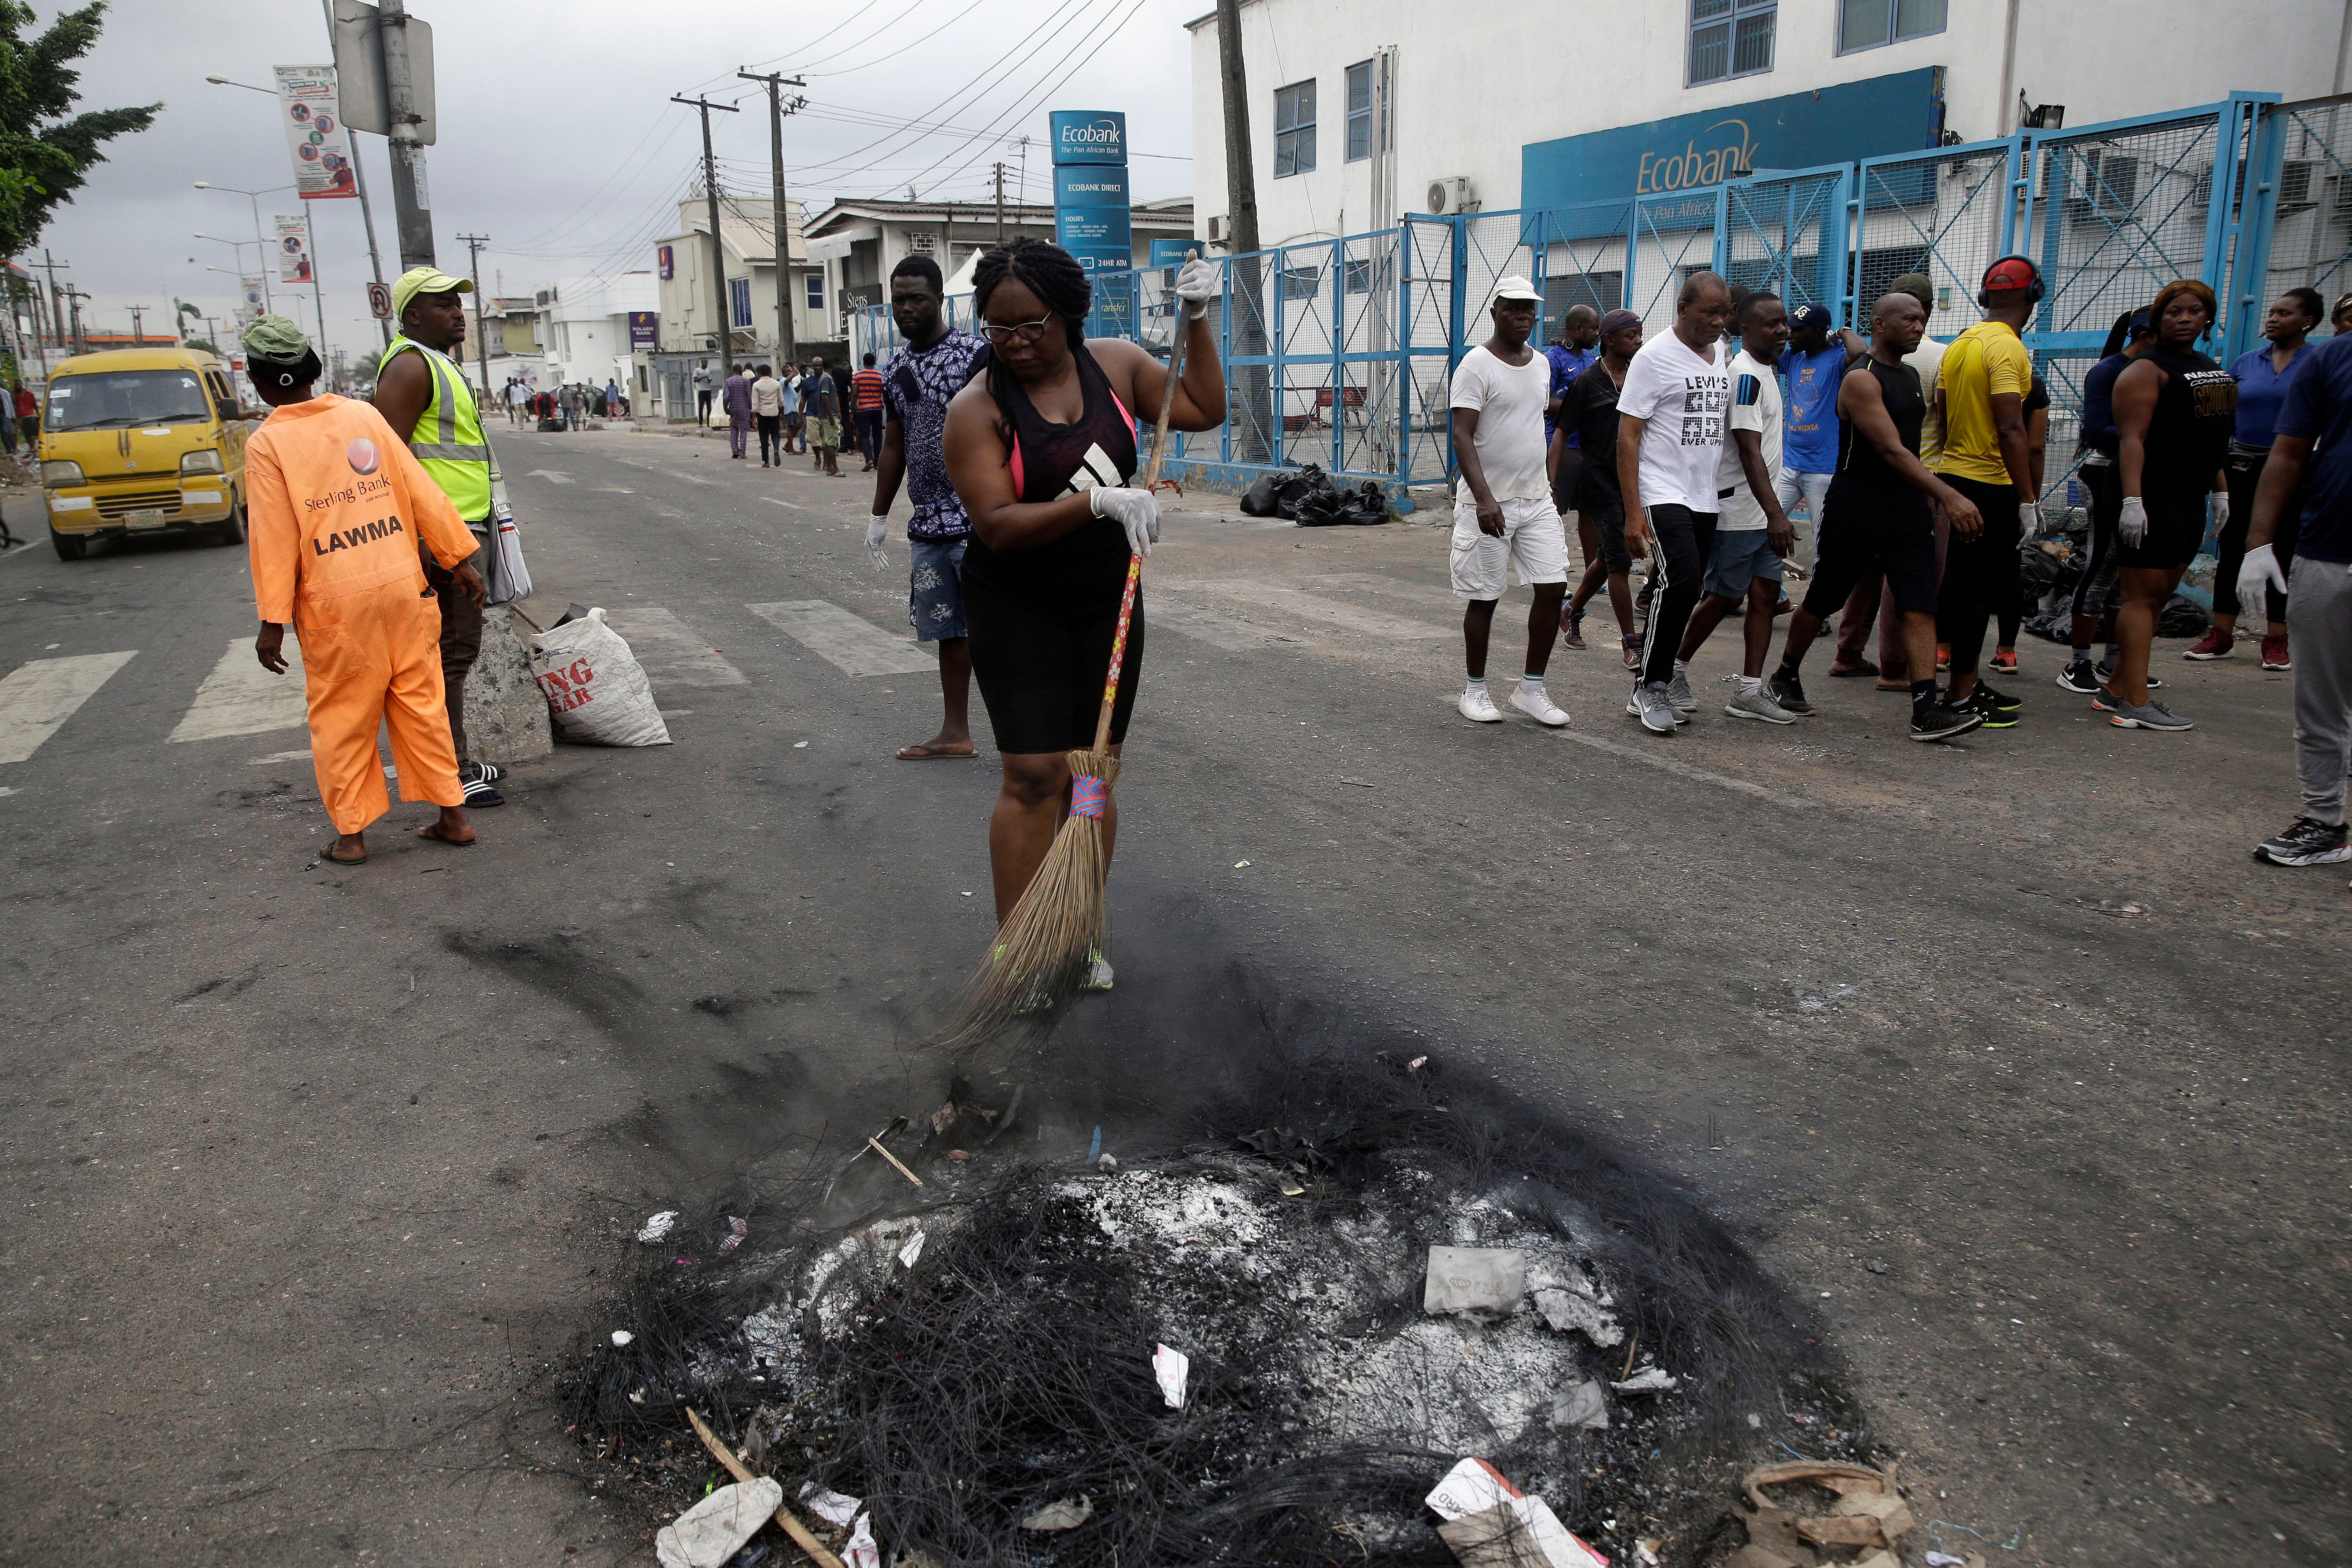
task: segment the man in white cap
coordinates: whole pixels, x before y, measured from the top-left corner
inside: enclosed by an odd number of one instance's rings
[[[1451,548],[1451,577],[1455,595],[1466,601],[1464,625],[1467,680],[1457,705],[1464,717],[1481,722],[1501,721],[1484,679],[1493,614],[1512,570],[1534,591],[1528,619],[1529,641],[1522,675],[1509,696],[1510,705],[1546,726],[1565,726],[1570,717],[1545,692],[1544,676],[1559,625],[1567,576],[1566,532],[1550,495],[1544,420],[1549,392],[1551,363],[1529,347],[1542,298],[1524,276],[1500,279],[1490,306],[1493,336],[1467,352],[1454,374],[1451,394],[1453,447],[1460,472]]]
[[[474,289],[470,280],[418,266],[396,279],[392,294],[398,330],[380,361],[373,404],[457,510],[481,547],[488,544],[493,522],[493,459],[476,396],[458,361],[467,327],[463,296]],[[504,770],[470,758],[463,715],[465,679],[480,649],[483,608],[459,590],[454,575],[428,558],[424,569],[441,607],[440,647],[446,707],[467,806],[494,806],[504,803],[494,784]]]

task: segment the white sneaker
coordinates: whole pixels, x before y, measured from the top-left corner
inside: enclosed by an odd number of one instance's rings
[[[1542,686],[1530,687],[1522,682],[1513,691],[1508,700],[1511,706],[1543,724],[1552,727],[1561,727],[1570,723],[1570,714],[1554,702]]]
[[[1458,710],[1467,719],[1479,722],[1500,722],[1503,715],[1496,710],[1485,686],[1473,688],[1465,687],[1457,703]]]

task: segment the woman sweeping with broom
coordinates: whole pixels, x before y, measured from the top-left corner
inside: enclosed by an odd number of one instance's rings
[[[1158,529],[1159,506],[1149,487],[1129,488],[1138,468],[1137,419],[1187,432],[1212,429],[1223,422],[1226,391],[1207,308],[1221,286],[1218,268],[1195,258],[1183,267],[1175,284],[1183,322],[1174,375],[1134,342],[1083,336],[1092,289],[1087,273],[1060,247],[1025,236],[984,253],[974,272],[974,305],[991,348],[983,372],[950,403],[944,441],[948,474],[973,526],[961,576],[972,666],[1002,756],[1003,786],[990,823],[990,850],[1001,942],[951,1038],[966,1044],[1015,1009],[1071,982],[1108,990],[1111,967],[1084,943],[1100,931],[1102,886],[1118,820],[1108,793],[1139,686],[1145,624],[1135,580]],[[1069,843],[1048,867],[1058,833]],[[1097,722],[1114,689],[1107,731]]]

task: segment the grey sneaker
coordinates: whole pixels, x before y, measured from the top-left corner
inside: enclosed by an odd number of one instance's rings
[[[2119,727],[2184,732],[2194,728],[2192,721],[2174,714],[2161,703],[2152,700],[2146,705],[2134,707],[2126,702],[2117,701],[2112,710],[2111,724]]]
[[[1726,706],[1726,712],[1735,718],[1759,721],[1777,724],[1794,723],[1796,717],[1781,707],[1760,689],[1754,693],[1736,694]]]
[[[1625,711],[1639,718],[1644,727],[1655,734],[1672,733],[1680,719],[1667,696],[1667,688],[1664,683],[1653,682],[1635,686]]]
[[[1666,687],[1667,699],[1677,711],[1687,713],[1695,710],[1698,705],[1685,673],[1675,673]]]

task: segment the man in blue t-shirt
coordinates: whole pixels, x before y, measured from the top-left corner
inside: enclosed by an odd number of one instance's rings
[[[2256,858],[2289,867],[2352,859],[2344,817],[2352,700],[2352,334],[2338,334],[2305,356],[2288,386],[2258,492],[2236,591],[2241,604],[2261,604],[2272,588],[2287,594],[2286,618],[2294,651],[2294,710],[2303,813],[2291,826],[2256,847]],[[2301,514],[2291,579],[2279,564],[2274,544],[2301,486]]]
[[[1776,489],[1783,513],[1792,513],[1801,502],[1808,523],[1800,531],[1796,561],[1810,564],[1828,490],[1836,468],[1839,443],[1838,395],[1847,366],[1867,351],[1867,344],[1853,333],[1836,331],[1830,310],[1817,304],[1803,306],[1791,316],[1790,339],[1777,367],[1784,382],[1785,425],[1783,467]]]
[[[1570,306],[1561,320],[1561,339],[1543,349],[1550,368],[1544,419],[1545,437],[1549,452],[1559,411],[1571,383],[1598,359],[1599,314],[1592,307],[1581,303]],[[1554,454],[1556,460],[1550,475],[1556,510],[1564,515],[1572,509],[1570,503],[1582,466],[1582,454],[1576,431],[1569,431],[1565,455]]]

